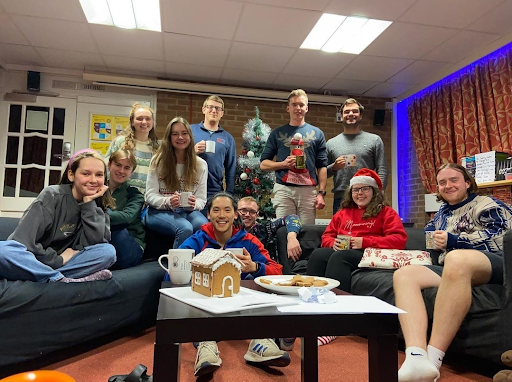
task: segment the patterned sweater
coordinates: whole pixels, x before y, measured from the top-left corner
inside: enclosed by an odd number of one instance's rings
[[[499,253],[503,250],[503,237],[507,230],[511,229],[512,221],[512,208],[506,204],[498,200],[491,197],[472,194],[464,201],[455,205],[450,205],[444,202],[434,217],[425,227],[426,231],[442,230],[448,232],[448,240],[446,252],[442,254],[438,260],[441,265],[444,261],[445,253],[454,249],[471,249]]]

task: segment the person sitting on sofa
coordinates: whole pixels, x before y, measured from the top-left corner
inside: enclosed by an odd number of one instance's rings
[[[321,248],[314,250],[309,259],[306,274],[313,276],[323,276],[335,279],[340,282],[339,289],[350,292],[352,272],[357,269],[365,248],[373,247],[377,248],[404,249],[408,237],[399,216],[385,201],[382,191],[383,186],[380,178],[376,172],[366,168],[362,168],[353,175],[341,204],[341,208],[333,217],[322,235]],[[350,236],[349,248],[343,249],[338,235],[345,235]]]
[[[111,234],[111,238],[110,242],[116,249],[117,261],[110,269],[126,269],[137,265],[141,263],[142,258],[145,246],[145,231],[141,219],[141,212],[144,201],[144,197],[137,188],[128,185],[127,181],[137,166],[136,158],[133,152],[128,150],[120,149],[111,154],[108,161],[108,168],[109,174],[108,185],[117,206],[114,210],[109,210]]]
[[[210,221],[183,243],[180,248],[194,249],[196,254],[207,248],[221,249],[230,248],[244,248],[244,255],[238,256],[243,263],[241,279],[250,279],[265,275],[277,275],[282,274],[280,265],[271,259],[263,244],[254,236],[246,232],[240,225],[238,218],[237,204],[233,196],[225,192],[218,192],[209,199],[207,206],[208,217]],[[251,341],[244,357],[247,362],[261,365],[281,367],[287,366],[290,362],[290,357],[288,353],[281,350],[272,339],[257,339]],[[198,376],[213,372],[219,368],[222,362],[219,355],[219,351],[215,341],[204,341],[194,345],[198,348],[195,364],[195,375]],[[170,280],[167,273],[164,280]]]
[[[439,371],[444,355],[470,308],[472,297],[472,286],[484,284],[503,284],[503,236],[512,226],[512,209],[504,203],[488,196],[480,196],[476,194],[477,186],[475,181],[463,166],[452,163],[441,165],[436,174],[438,198],[443,203],[434,217],[425,227],[426,232],[434,230],[433,238],[435,249],[439,252],[438,265],[421,266],[413,265],[400,268],[394,273],[393,282],[396,305],[408,313],[398,315],[406,345],[406,358],[397,374],[399,382],[418,381],[437,381],[440,375]],[[432,287],[438,287],[434,310],[433,324],[429,343],[427,347],[427,334],[428,320],[421,290]]]
[[[60,185],[54,185],[45,187],[24,213],[18,225],[7,241],[0,242],[0,278],[16,281],[55,282],[78,282],[110,279],[112,275],[108,269],[116,260],[115,248],[107,242],[110,238],[109,217],[106,209],[116,206],[104,182],[107,169],[103,157],[91,149],[77,151],[71,158],[67,168],[63,173]]]
[[[184,241],[204,224],[209,221],[201,212],[206,203],[208,170],[206,162],[195,154],[193,137],[189,123],[182,117],[176,117],[171,120],[166,129],[161,145],[151,163],[147,181],[147,185],[145,197],[146,203],[149,207],[143,219],[144,224],[150,229],[163,235],[174,237],[173,248],[178,248]],[[185,191],[189,195],[186,201],[181,196]]]

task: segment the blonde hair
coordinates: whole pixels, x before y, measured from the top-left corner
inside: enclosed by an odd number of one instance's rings
[[[106,181],[107,167],[104,158],[97,152],[91,149],[89,151],[81,150],[79,153],[72,156],[70,162],[68,166],[63,173],[61,179],[60,184],[73,184],[73,182],[69,179],[68,175],[68,171],[71,171],[74,175],[79,167],[79,165],[81,160],[85,158],[94,158],[100,160],[104,165],[104,176]],[[116,205],[114,200],[109,190],[107,190],[100,198],[96,198],[95,201],[98,206],[104,210],[108,208],[115,209]]]
[[[181,187],[176,169],[177,167],[177,159],[175,149],[172,145],[172,127],[177,123],[182,123],[185,127],[190,137],[190,144],[185,150],[185,159],[183,175],[186,191],[191,191],[194,183],[197,179],[197,156],[195,152],[194,145],[195,145],[190,125],[185,118],[178,116],[171,120],[167,126],[163,139],[152,161],[152,165],[156,169],[158,176],[164,183],[166,187],[171,190],[177,190]]]
[[[128,159],[133,172],[136,169],[137,165],[136,158],[133,152],[133,151],[123,149],[119,149],[110,155],[108,162],[110,165],[114,161],[118,162],[120,160],[124,159]]]
[[[288,103],[290,103],[290,99],[294,97],[302,96],[305,97],[306,101],[306,105],[308,102],[308,97],[306,93],[303,89],[294,89],[296,90],[292,90],[288,96]]]
[[[153,128],[149,132],[149,138],[153,153],[154,154],[158,148],[158,138],[155,132],[156,124],[154,112],[152,108],[144,104],[137,103],[133,104],[129,114],[130,126],[124,130],[125,139],[119,148],[132,151],[135,150],[135,138],[134,117],[136,110],[143,109],[148,111],[151,113],[153,121]]]
[[[254,202],[258,207],[259,210],[259,206],[257,201],[254,197],[250,196],[247,196],[242,198],[238,200],[239,204],[241,202],[249,203]]]
[[[203,109],[207,104],[207,102],[211,100],[212,101],[217,102],[221,104],[223,109],[224,109],[224,102],[219,96],[215,95],[210,95],[210,96],[206,98],[206,99],[203,103]]]

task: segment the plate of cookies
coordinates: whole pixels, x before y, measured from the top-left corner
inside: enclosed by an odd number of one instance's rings
[[[264,288],[269,290],[286,294],[297,294],[297,290],[302,287],[308,287],[313,286],[319,288],[324,288],[330,290],[340,285],[339,281],[325,277],[301,275],[270,275],[268,276],[261,276],[255,279],[255,283]]]

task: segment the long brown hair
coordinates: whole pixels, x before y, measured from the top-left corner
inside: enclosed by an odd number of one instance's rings
[[[190,144],[185,150],[185,156],[183,174],[186,191],[192,191],[193,185],[197,180],[197,157],[194,146],[195,145],[190,125],[185,118],[178,116],[170,121],[167,127],[160,145],[152,161],[152,165],[156,170],[158,176],[169,190],[179,190],[180,186],[178,175],[176,170],[177,166],[177,159],[175,149],[172,144],[172,127],[177,123],[182,123],[185,127],[190,137]]]
[[[149,136],[150,144],[152,148],[153,154],[157,151],[159,145],[158,142],[158,138],[155,132],[156,126],[155,115],[153,109],[145,104],[136,103],[133,104],[129,115],[130,125],[124,132],[125,139],[120,148],[131,151],[135,150],[135,137],[134,116],[135,112],[140,109],[144,109],[149,111],[151,113],[153,121],[153,128],[149,132]]]
[[[382,211],[383,207],[389,205],[384,199],[383,191],[378,188],[372,186],[373,194],[372,199],[368,205],[367,205],[362,217],[365,218],[375,217]],[[351,188],[346,189],[343,200],[341,204],[341,208],[358,208],[357,204],[354,201],[352,195],[352,186]]]
[[[64,171],[61,179],[60,184],[73,184],[68,177],[68,170],[75,174],[79,166],[81,160],[85,158],[94,158],[100,160],[104,165],[104,171],[105,185],[106,183],[107,167],[103,157],[95,151],[91,149],[91,151],[83,151],[72,157],[68,166]],[[100,198],[96,198],[95,201],[98,206],[104,210],[108,208],[115,209],[116,205],[114,200],[109,190],[107,190]]]
[[[465,182],[469,182],[470,186],[467,190],[467,194],[468,196],[472,194],[477,192],[478,187],[474,179],[469,173],[466,168],[459,164],[455,163],[444,163],[436,172],[436,184],[437,182],[437,176],[439,172],[445,169],[452,169],[460,172],[463,176]],[[447,202],[442,197],[437,190],[436,197],[437,201]]]

